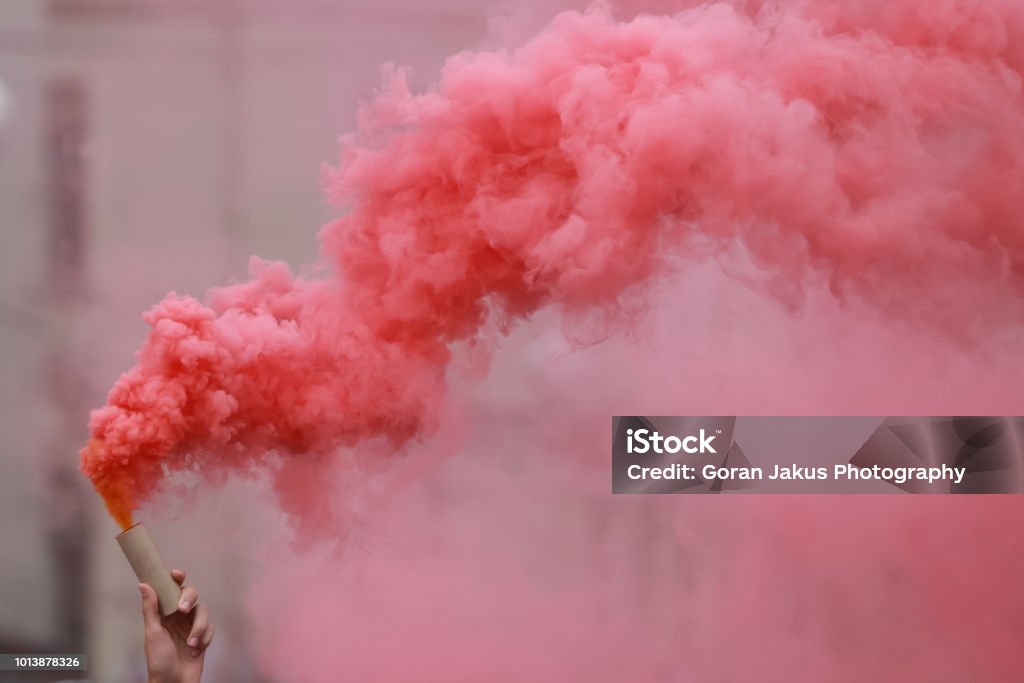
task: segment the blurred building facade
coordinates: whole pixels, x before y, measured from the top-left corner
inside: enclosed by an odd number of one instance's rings
[[[379,63],[412,64],[423,81],[432,78],[446,55],[471,46],[485,34],[484,9],[467,0],[427,3],[299,0],[3,0],[0,6],[0,236],[0,342],[3,348],[0,390],[0,539],[5,547],[0,565],[0,652],[89,652],[91,680],[115,683],[140,680],[141,638],[133,580],[112,539],[117,530],[77,470],[77,452],[85,440],[88,408],[98,405],[146,332],[138,314],[170,290],[199,295],[210,286],[243,277],[250,253],[302,265],[316,256],[315,231],[331,214],[320,196],[319,167],[335,158],[335,137],[353,128],[359,97],[379,80]],[[223,637],[244,657],[243,566],[232,563],[232,542],[243,542],[247,520],[224,505],[209,522],[225,540],[217,564],[190,568],[207,594],[221,597]],[[155,528],[169,556],[190,558],[188,524]],[[236,663],[211,674],[211,681],[256,680]]]

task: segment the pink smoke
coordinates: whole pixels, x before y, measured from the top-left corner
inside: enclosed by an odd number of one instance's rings
[[[122,376],[91,421],[92,440],[82,464],[120,522],[159,488],[166,473],[195,468],[209,475],[264,466],[275,472],[284,507],[301,518],[307,494],[292,484],[337,448],[382,440],[393,450],[434,429],[452,343],[474,339],[485,323],[506,331],[544,306],[558,307],[572,320],[603,310],[596,338],[631,312],[652,275],[718,254],[750,260],[737,274],[795,306],[810,283],[825,282],[838,298],[867,300],[887,315],[929,322],[970,340],[1019,321],[1024,177],[1018,10],[1012,4],[949,3],[936,15],[932,3],[906,2],[839,11],[817,3],[754,3],[747,13],[723,3],[704,5],[670,16],[643,16],[621,24],[602,11],[563,14],[519,49],[457,55],[448,62],[436,87],[418,96],[409,92],[400,71],[364,110],[359,133],[343,138],[341,166],[325,174],[328,194],[348,213],[321,231],[326,274],[293,277],[282,264],[254,262],[252,281],[211,291],[205,303],[172,294],[146,315],[153,328],[134,368]]]
[[[1021,501],[1011,497],[609,496],[610,416],[634,410],[644,414],[901,414],[907,410],[937,415],[1020,411],[1022,393],[1016,347],[964,346],[918,326],[900,325],[812,290],[801,316],[733,281],[712,263],[661,281],[650,294],[651,311],[634,329],[591,348],[576,351],[559,336],[553,310],[518,328],[492,358],[492,373],[482,381],[469,380],[466,359],[457,358],[449,375],[461,425],[445,414],[441,435],[448,458],[439,462],[435,439],[331,503],[340,510],[356,507],[360,521],[340,549],[321,543],[313,552],[274,552],[263,558],[248,606],[259,661],[272,680],[328,683],[344,676],[370,681],[740,681],[845,683],[858,680],[1015,681],[1020,629],[1015,620],[1024,599],[1013,578],[1024,552],[1015,529]],[[679,298],[678,292],[701,288],[701,298]]]
[[[611,414],[856,413],[889,414],[1019,413],[1022,403],[1014,237],[1021,233],[1012,206],[1021,191],[1020,11],[1008,3],[865,2],[856,4],[794,3],[747,15],[719,5],[676,18],[645,19],[639,25],[666,27],[710,62],[735,95],[713,111],[681,108],[653,148],[671,157],[693,131],[680,123],[697,119],[703,173],[655,176],[663,185],[684,177],[697,218],[658,226],[659,264],[683,271],[650,284],[633,344],[617,339],[575,355],[556,342],[530,341],[529,332],[559,324],[550,310],[517,334],[515,353],[496,357],[494,378],[483,382],[470,442],[441,470],[420,478],[414,491],[396,485],[365,521],[342,556],[318,555],[274,561],[253,594],[252,612],[264,668],[281,679],[318,683],[347,675],[365,680],[530,681],[704,681],[1017,680],[1022,596],[1013,576],[1022,558],[1016,498],[735,498],[727,500],[610,499],[607,495],[607,416]],[[819,85],[812,109],[831,126],[784,138],[784,107],[769,106],[774,87],[758,88],[785,71],[769,58],[773,39],[777,58]],[[599,15],[570,15],[541,37],[558,45],[605,41],[629,31]],[[766,298],[724,285],[714,266],[686,263],[717,253],[725,269],[790,304],[810,292],[801,316],[790,316]],[[592,324],[569,284],[550,298],[567,310],[572,338],[590,338]],[[725,133],[777,130],[781,144],[751,153]],[[627,166],[598,137],[577,149],[607,158],[592,167],[610,174]],[[507,82],[482,83],[479,94],[520,110]],[[613,184],[600,186],[600,200],[646,190]],[[984,73],[1003,83],[985,96]],[[609,319],[633,311],[628,296]],[[564,53],[536,48],[538,61]],[[1004,149],[993,157],[980,152],[990,143]],[[988,127],[986,110],[1006,125]],[[757,180],[764,192],[739,190]],[[488,407],[503,419],[486,422]]]

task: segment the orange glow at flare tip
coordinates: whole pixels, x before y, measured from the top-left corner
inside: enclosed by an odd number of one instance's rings
[[[130,500],[110,482],[94,479],[93,484],[97,491],[103,498],[108,511],[118,525],[124,530],[131,528],[134,524]],[[92,438],[81,453],[83,462],[94,461],[103,457],[103,440]]]

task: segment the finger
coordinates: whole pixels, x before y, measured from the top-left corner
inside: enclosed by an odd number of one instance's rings
[[[146,583],[139,583],[142,605],[142,613],[146,630],[162,628],[161,619],[157,596],[154,589]]]
[[[184,571],[179,569],[171,569],[171,576],[179,586],[183,585],[186,575]]]
[[[216,630],[214,624],[210,623],[207,628],[206,634],[201,642],[202,644],[202,648],[205,649],[211,644]]]
[[[214,636],[215,630],[215,626],[210,623],[206,630],[206,633],[201,642],[200,652],[205,651],[211,644]]]
[[[209,620],[208,611],[205,605],[198,605],[195,609],[192,618],[192,626],[186,641],[188,646],[192,649],[194,655],[198,652],[203,641],[206,636],[209,625]]]
[[[183,613],[188,613],[198,602],[198,591],[193,587],[187,586],[183,588],[179,601],[178,610]]]

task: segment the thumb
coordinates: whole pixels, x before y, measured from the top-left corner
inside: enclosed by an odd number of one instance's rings
[[[162,626],[161,616],[158,604],[158,599],[154,589],[146,583],[140,583],[139,585],[142,601],[142,613],[145,627],[149,628],[154,626],[158,627]]]

